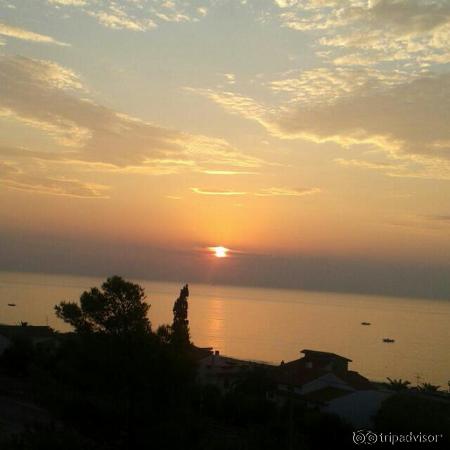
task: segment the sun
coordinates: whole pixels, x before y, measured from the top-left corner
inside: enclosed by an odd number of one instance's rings
[[[227,257],[227,254],[229,251],[230,250],[222,246],[217,246],[215,247],[210,247],[209,249],[214,252],[214,256],[218,258],[222,258]]]

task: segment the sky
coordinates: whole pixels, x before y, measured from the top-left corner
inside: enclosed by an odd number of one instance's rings
[[[446,0],[121,0],[0,0],[0,269],[99,275],[114,273],[152,279],[301,288],[319,290],[446,298],[450,297],[450,19],[450,3]],[[211,246],[230,248],[226,258],[214,258]]]

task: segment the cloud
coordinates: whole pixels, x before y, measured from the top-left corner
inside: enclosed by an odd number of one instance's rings
[[[248,116],[252,118],[259,117],[264,117],[267,113],[267,109],[252,98],[230,91],[219,91],[212,89],[196,88],[186,87],[185,90],[208,98],[228,110],[239,114]]]
[[[259,172],[250,171],[246,171],[226,170],[212,170],[209,169],[205,170],[201,170],[201,174],[202,173],[209,175],[254,175],[258,173]]]
[[[9,152],[10,158],[31,158],[50,164],[63,164],[83,170],[155,174],[179,173],[184,171],[201,172],[206,170],[217,171],[252,172],[266,164],[262,159],[241,153],[224,140],[164,128],[118,112],[98,104],[86,97],[87,91],[78,75],[68,69],[51,62],[18,57],[0,57],[0,118],[17,121],[34,128],[54,140],[58,147],[56,152],[36,152],[32,149],[0,149]]]
[[[450,37],[450,3],[446,0],[377,0],[362,2],[357,0],[327,1],[312,0],[308,1],[284,1],[274,0],[280,10],[279,15],[282,25],[302,32],[311,33],[318,38],[317,43],[332,50],[336,64],[371,64],[386,61],[396,61],[400,63],[418,65],[425,60],[441,62],[448,49]]]
[[[395,171],[399,169],[398,165],[380,162],[374,162],[362,160],[336,158],[334,161],[338,164],[343,166],[350,167],[364,168],[366,169],[386,171],[389,170],[393,170]]]
[[[166,195],[165,198],[172,200],[180,200],[183,198],[180,196],[170,195]]]
[[[260,196],[275,196],[275,197],[279,196],[298,197],[316,194],[321,192],[321,188],[303,188],[305,189],[300,188],[296,189],[284,188],[270,187],[272,188],[264,188],[254,194]]]
[[[79,198],[108,198],[107,193],[108,187],[106,186],[94,183],[85,183],[75,179],[68,179],[60,177],[54,178],[46,176],[42,176],[24,172],[20,169],[9,163],[0,161],[0,184],[8,188],[27,192]]]
[[[448,233],[448,227],[450,224],[450,215],[444,214],[440,215],[414,214],[410,214],[394,218],[385,222],[385,225],[393,227],[397,227],[413,229],[424,231],[432,231],[439,234]]]
[[[257,191],[253,192],[240,191],[228,189],[220,189],[202,188],[192,187],[190,190],[197,194],[216,196],[240,196],[251,195],[261,197],[298,197],[312,195],[321,192],[321,189],[317,188],[297,188],[297,189],[282,187],[278,187],[262,188]]]
[[[20,170],[13,165],[3,161],[0,161],[0,178],[8,177],[14,175],[20,174]]]
[[[24,77],[28,78],[26,81],[36,85],[45,86],[52,88],[67,90],[83,90],[83,85],[79,76],[74,72],[53,62],[46,60],[34,60],[29,58],[17,56],[18,57],[3,57],[1,60],[2,67],[5,71],[10,72],[14,71]]]
[[[387,176],[401,178],[410,178],[442,180],[450,180],[450,161],[435,160],[427,158],[413,157],[410,158],[406,157],[400,158],[391,158],[391,162],[376,162],[364,160],[336,158],[334,162],[344,167],[361,169],[377,171],[381,172]]]
[[[445,0],[430,1],[416,0],[381,0],[372,2],[373,6],[368,8],[367,15],[379,24],[386,23],[393,27],[398,34],[416,34],[431,31],[449,23],[450,19],[450,4]],[[363,17],[366,13],[362,12]]]
[[[278,131],[272,126],[272,120],[270,116],[274,116],[278,111],[274,108],[272,109],[252,98],[235,92],[203,88],[196,88],[186,87],[185,90],[194,94],[203,96],[207,98],[220,106],[230,113],[242,116],[250,120],[256,121],[271,132],[272,134],[277,135]]]
[[[87,1],[85,0],[47,0],[49,4],[64,6],[83,6],[87,4]]]
[[[27,30],[2,23],[0,23],[0,35],[33,42],[42,43],[53,44],[61,46],[69,46],[69,44],[55,40],[54,38]]]
[[[309,107],[297,106],[280,116],[278,124],[282,131],[319,142],[333,141],[342,145],[370,143],[391,152],[426,156],[446,159],[450,159],[450,129],[447,124],[450,113],[450,103],[444,99],[450,97],[450,74],[424,76],[408,83],[399,84],[381,91],[369,90],[346,97],[341,97],[326,106],[320,104]]]
[[[66,6],[75,6],[80,7],[80,11],[91,17],[95,18],[100,25],[116,30],[147,31],[154,28],[163,23],[171,23],[194,22],[198,21],[205,17],[208,13],[210,0],[201,0],[193,3],[180,0],[152,1],[154,0],[124,0],[120,2],[111,2],[103,0],[93,2],[85,0],[48,0],[48,2],[58,8]]]
[[[235,74],[231,73],[224,73],[223,75],[224,79],[225,77],[226,83],[231,85],[235,84],[236,80],[236,78]]]
[[[112,7],[107,11],[89,11],[89,14],[97,19],[99,23],[109,28],[116,29],[126,29],[136,31],[144,31],[156,27],[156,24],[150,19],[143,21],[130,16],[124,11],[116,7]]]
[[[7,180],[0,180],[1,183],[10,188],[35,193],[80,198],[109,198],[104,192],[109,187],[91,183],[83,183],[77,180],[73,180],[57,178],[47,178],[27,177],[22,181],[6,179]]]
[[[197,194],[211,196],[240,196],[245,195],[248,193],[244,191],[223,190],[213,189],[209,189],[193,187],[192,186],[191,191]]]
[[[444,215],[439,215],[427,216],[433,220],[440,221],[438,222],[450,223],[450,214],[442,214]]]
[[[280,98],[280,104],[276,107],[269,107],[255,99],[234,92],[209,89],[193,89],[192,92],[205,96],[228,111],[259,123],[273,136],[283,139],[300,139],[318,143],[333,142],[345,147],[357,145],[369,145],[383,151],[391,164],[398,166],[396,170],[390,170],[389,176],[410,176],[427,178],[446,179],[450,178],[450,130],[448,123],[450,104],[446,99],[450,98],[450,73],[417,73],[413,75],[397,70],[391,71],[372,68],[318,68],[310,70],[285,74],[284,78],[267,82],[266,86]]]
[[[289,103],[299,103],[303,105],[332,103],[345,97],[357,94],[361,95],[368,91],[377,92],[410,81],[412,75],[403,71],[396,70],[392,71],[384,71],[370,67],[342,68],[319,67],[311,70],[291,71],[283,78],[269,82],[268,85],[272,91],[289,95]]]

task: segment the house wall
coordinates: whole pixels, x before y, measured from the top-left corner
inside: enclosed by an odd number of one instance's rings
[[[322,389],[326,387],[334,387],[340,389],[351,391],[355,390],[349,385],[342,380],[337,377],[332,373],[327,374],[322,376],[302,386],[301,393],[302,395],[316,391]]]
[[[342,419],[350,423],[356,428],[365,428],[369,429],[373,427],[373,418],[378,411],[383,401],[387,398],[392,395],[393,392],[385,391],[366,390],[368,391],[356,391],[348,395],[332,400],[328,404],[323,410],[337,415]]]

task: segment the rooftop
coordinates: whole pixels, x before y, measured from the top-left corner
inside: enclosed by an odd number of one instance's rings
[[[10,339],[16,337],[39,338],[45,338],[54,336],[54,331],[50,327],[46,326],[37,326],[25,324],[19,325],[10,325],[0,324],[0,334]]]
[[[348,370],[348,364],[352,360],[334,353],[305,349],[300,352],[306,356],[283,364],[274,369],[273,374],[274,381],[280,384],[298,386],[302,386],[312,381],[322,377],[328,374],[332,374],[347,385],[356,390],[369,389],[373,388],[372,383],[357,372]]]
[[[300,352],[302,353],[306,356],[315,356],[321,358],[336,359],[343,360],[348,362],[352,362],[352,360],[337,354],[333,353],[314,350],[306,349],[305,349]]]

